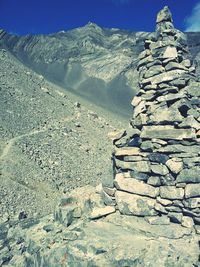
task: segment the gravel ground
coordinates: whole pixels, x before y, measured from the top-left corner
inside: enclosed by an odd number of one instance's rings
[[[8,217],[17,217],[22,209],[28,217],[42,215],[52,212],[58,199],[63,191],[69,191],[74,188],[90,184],[95,185],[110,175],[112,175],[111,164],[110,160],[112,151],[112,143],[106,135],[115,128],[121,128],[126,127],[127,121],[122,117],[116,115],[60,88],[45,80],[42,76],[35,73],[16,60],[12,55],[5,50],[0,49],[0,91],[1,95],[0,102],[0,133],[1,137],[0,146],[1,173],[0,180],[1,184],[0,193],[0,217],[2,221]]]

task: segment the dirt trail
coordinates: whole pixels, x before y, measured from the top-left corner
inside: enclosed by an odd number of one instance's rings
[[[0,156],[0,161],[4,160],[8,154],[13,145],[14,145],[15,141],[19,140],[24,137],[35,135],[40,133],[48,131],[49,128],[44,128],[46,129],[34,130],[33,130],[25,134],[17,136],[9,140],[5,146],[3,150],[1,155]],[[81,113],[80,112],[76,112],[73,116],[65,118],[61,118],[61,119],[57,121],[62,121],[62,119],[65,123],[74,120],[72,119],[76,119],[77,120],[81,115]]]
[[[33,135],[43,132],[47,131],[49,129],[44,129],[40,130],[35,130],[31,131],[28,133],[21,135],[20,135],[9,140],[5,146],[2,153],[0,157],[0,160],[4,160],[8,154],[12,146],[14,145],[15,141],[16,141],[24,137]]]

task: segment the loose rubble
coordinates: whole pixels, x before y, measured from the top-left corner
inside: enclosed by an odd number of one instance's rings
[[[90,103],[86,100],[63,89],[49,82],[24,65],[15,58],[6,50],[0,49],[0,126],[0,223],[7,218],[18,218],[22,210],[30,217],[44,216],[54,211],[56,205],[63,191],[67,192],[71,191],[75,188],[89,184],[94,186],[100,183],[102,178],[112,173],[110,161],[112,150],[112,144],[107,136],[109,132],[114,130],[112,124],[119,128],[126,124],[126,120],[112,113],[107,110]]]

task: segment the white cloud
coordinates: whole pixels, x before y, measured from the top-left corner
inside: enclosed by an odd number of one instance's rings
[[[186,31],[189,32],[199,32],[200,30],[200,1],[193,9],[191,15],[187,17],[185,21],[186,21]]]

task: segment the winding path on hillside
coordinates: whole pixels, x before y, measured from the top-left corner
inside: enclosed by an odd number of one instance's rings
[[[24,137],[33,135],[43,132],[47,131],[49,129],[43,129],[41,130],[33,130],[25,134],[21,135],[20,135],[9,140],[4,148],[2,153],[0,157],[0,160],[4,160],[8,154],[12,146],[14,145],[15,141],[19,140]]]
[[[49,130],[49,128],[44,128],[46,129],[34,130],[33,130],[29,132],[15,137],[7,141],[7,143],[4,148],[1,155],[0,156],[0,161],[4,160],[8,154],[13,145],[14,145],[15,141],[19,140],[24,137],[28,137],[34,135],[45,132]],[[71,121],[75,119],[76,120],[80,118],[80,112],[76,112],[74,115],[64,120],[65,123]],[[62,118],[58,121],[62,121],[64,119]]]

